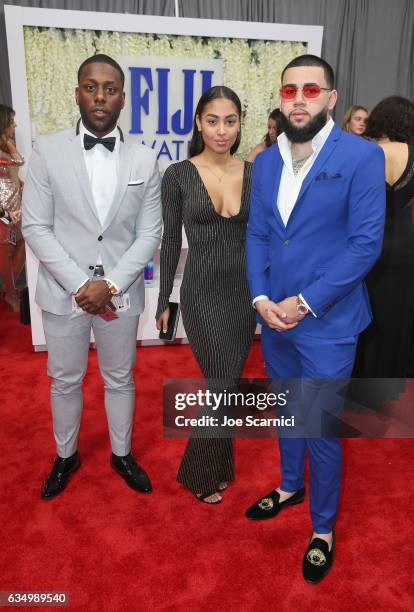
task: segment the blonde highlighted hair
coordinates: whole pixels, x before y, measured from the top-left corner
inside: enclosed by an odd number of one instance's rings
[[[11,124],[15,116],[15,112],[12,108],[2,104],[0,104],[0,150],[8,153],[6,130]]]
[[[367,108],[361,105],[352,105],[347,109],[343,118],[342,124],[342,128],[343,130],[348,132],[349,131],[349,127],[348,127],[352,117],[358,110],[362,110],[369,114],[369,112]]]

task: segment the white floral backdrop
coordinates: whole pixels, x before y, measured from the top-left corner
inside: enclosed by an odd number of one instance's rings
[[[243,106],[242,131],[243,137],[238,153],[243,158],[262,139],[266,130],[268,113],[278,105],[278,89],[282,69],[292,58],[306,52],[306,45],[300,42],[265,41],[255,40],[182,36],[47,28],[25,27],[24,32],[30,115],[37,135],[66,128],[74,124],[79,115],[74,98],[74,90],[77,84],[77,69],[84,59],[96,53],[105,53],[116,59],[123,55],[142,55],[219,58],[224,60],[223,82],[240,96]]]

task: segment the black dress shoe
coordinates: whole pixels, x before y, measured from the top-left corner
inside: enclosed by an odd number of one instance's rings
[[[42,499],[47,500],[51,499],[63,491],[65,488],[70,475],[80,467],[80,456],[77,450],[70,458],[62,458],[58,456],[55,458],[52,470],[47,478],[44,482],[41,492]]]
[[[149,478],[144,469],[137,464],[134,457],[131,453],[125,456],[118,456],[113,453],[112,452],[110,462],[111,465],[125,481],[130,487],[137,491],[144,493],[148,493],[152,492],[152,486]]]
[[[272,490],[269,494],[262,498],[261,498],[246,511],[246,517],[252,520],[266,520],[275,517],[281,510],[287,506],[298,504],[303,502],[305,494],[305,488],[302,488],[297,491],[289,498],[283,502],[279,502],[280,495],[276,490]]]
[[[326,575],[332,566],[334,554],[334,539],[335,535],[333,531],[332,538],[332,544],[330,552],[329,550],[329,546],[327,542],[317,537],[311,540],[304,557],[302,566],[304,579],[310,583],[314,584],[320,582]]]

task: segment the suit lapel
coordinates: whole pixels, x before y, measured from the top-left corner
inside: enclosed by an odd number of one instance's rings
[[[324,164],[329,158],[336,147],[341,134],[341,129],[335,124],[333,128],[310,170],[304,180],[296,202],[288,222],[290,224],[292,217],[295,216],[303,203],[304,196],[315,178],[319,173]]]
[[[81,145],[80,138],[76,136],[75,131],[70,138],[69,153],[78,181],[84,194],[85,198],[98,222],[100,223],[99,216],[94,201],[91,189],[83,154],[83,150]]]
[[[131,174],[131,169],[134,157],[134,152],[131,143],[120,141],[119,156],[118,179],[114,197],[103,226],[103,231],[108,228],[119,208],[123,199]]]
[[[277,223],[285,230],[285,227],[282,219],[280,213],[277,203],[278,193],[284,163],[279,151],[279,147],[275,147],[276,151],[276,159],[277,163],[276,167],[276,171],[274,171],[274,163],[272,159],[270,165],[271,171],[271,175],[269,175],[273,178],[272,191],[272,209],[275,215]]]

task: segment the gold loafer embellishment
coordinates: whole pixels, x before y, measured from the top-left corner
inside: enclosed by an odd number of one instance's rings
[[[273,509],[274,503],[272,499],[270,498],[263,498],[258,504],[259,508],[265,511]]]
[[[325,565],[326,561],[326,557],[322,550],[318,548],[314,548],[310,550],[309,550],[307,554],[307,560],[313,565],[317,566],[321,566]]]

